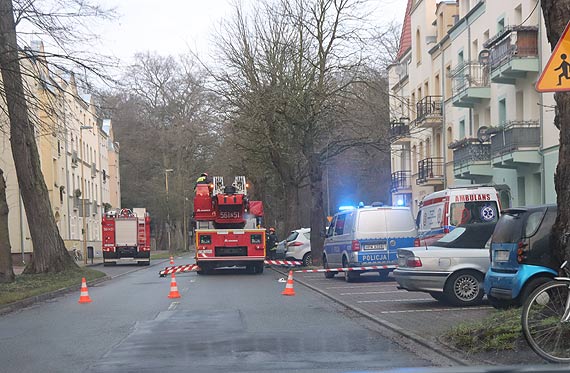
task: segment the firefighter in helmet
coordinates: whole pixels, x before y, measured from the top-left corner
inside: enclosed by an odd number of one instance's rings
[[[275,228],[271,227],[270,227],[266,233],[266,246],[267,258],[271,260],[275,259],[276,257],[276,252],[278,240],[277,236],[275,232]]]
[[[198,179],[196,180],[196,184],[205,184],[209,183],[208,176],[208,174],[206,173],[202,173]]]

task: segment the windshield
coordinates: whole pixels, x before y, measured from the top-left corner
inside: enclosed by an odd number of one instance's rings
[[[477,223],[475,224],[469,224],[456,228],[452,231],[433,244],[433,246],[456,248],[484,248],[487,242],[493,233],[496,223]]]

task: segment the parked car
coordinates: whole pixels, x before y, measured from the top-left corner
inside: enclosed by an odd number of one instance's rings
[[[287,249],[286,245],[287,241],[285,240],[283,240],[279,242],[277,246],[275,255],[275,259],[285,259],[285,257]]]
[[[303,228],[292,231],[286,239],[286,247],[285,258],[289,260],[297,260],[302,261],[304,266],[308,266],[312,265],[312,259],[310,241],[310,228]]]
[[[417,233],[414,220],[410,209],[405,207],[377,206],[371,206],[347,210],[335,214],[328,229],[324,243],[323,262],[324,268],[394,265],[398,263],[396,249],[413,246]],[[362,273],[357,270],[344,273],[346,282],[350,282]],[[377,270],[381,277],[386,278],[392,269]],[[325,272],[325,278],[331,278],[335,276],[336,272]]]
[[[488,223],[478,223],[459,226],[430,246],[398,249],[398,260],[399,268],[394,271],[394,276],[400,287],[409,291],[427,292],[436,300],[458,306],[470,306],[480,304],[484,295],[482,282],[490,264],[488,243],[495,227],[495,222]]]
[[[539,286],[557,276],[559,265],[556,261],[551,243],[551,231],[557,215],[557,205],[551,204],[538,206],[508,209],[504,211],[494,231],[490,252],[491,266],[485,277],[484,288],[491,305],[499,309],[515,306],[520,306],[529,295]]]

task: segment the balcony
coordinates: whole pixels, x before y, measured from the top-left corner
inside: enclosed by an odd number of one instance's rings
[[[411,191],[411,171],[396,171],[391,174],[391,192],[394,193],[401,192],[402,190]]]
[[[517,79],[526,78],[528,73],[538,73],[540,70],[538,54],[538,28],[533,26],[511,26],[487,41],[483,46],[489,50],[489,55],[490,77],[492,82],[508,84],[515,84]]]
[[[453,156],[454,176],[459,179],[467,179],[471,180],[475,179],[477,183],[484,183],[489,181],[493,174],[491,164],[491,146],[490,142],[482,143],[477,139],[471,138],[466,138],[452,143],[448,146],[453,150]]]
[[[443,158],[439,157],[429,157],[431,158],[426,158],[418,162],[418,176],[416,180],[416,185],[442,185],[444,180],[444,174],[445,164]]]
[[[442,96],[427,96],[423,98],[423,99],[416,103],[416,118],[415,122],[418,127],[431,128],[438,127],[442,125]]]
[[[538,121],[510,121],[498,129],[491,137],[491,151],[492,163],[494,167],[509,168],[517,168],[522,165],[538,165],[542,162],[538,151],[540,147],[540,127]]]
[[[471,108],[485,100],[490,99],[489,66],[484,66],[477,62],[465,62],[460,64],[454,69],[450,73],[452,80],[452,101],[454,106],[459,107]]]
[[[74,151],[72,152],[71,161],[71,165],[74,169],[75,168],[78,166],[79,159],[78,161],[78,156],[76,151]]]
[[[390,124],[390,133],[389,131],[391,143],[395,145],[406,143],[411,141],[410,132],[410,127],[408,123],[403,121],[392,121]]]

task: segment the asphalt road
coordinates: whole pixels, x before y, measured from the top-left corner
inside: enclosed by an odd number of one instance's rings
[[[258,276],[232,271],[201,277],[194,273],[180,274],[177,279],[182,298],[173,300],[167,298],[170,278],[158,278],[158,267],[150,266],[89,288],[91,304],[77,304],[78,294],[69,294],[0,318],[0,371],[45,372],[130,372],[183,371],[202,372],[299,371],[322,372],[375,370],[407,366],[426,366],[431,364],[386,339],[360,317],[322,296],[298,284],[295,288],[296,297],[281,296],[285,284],[277,281],[282,276],[272,270]]]

